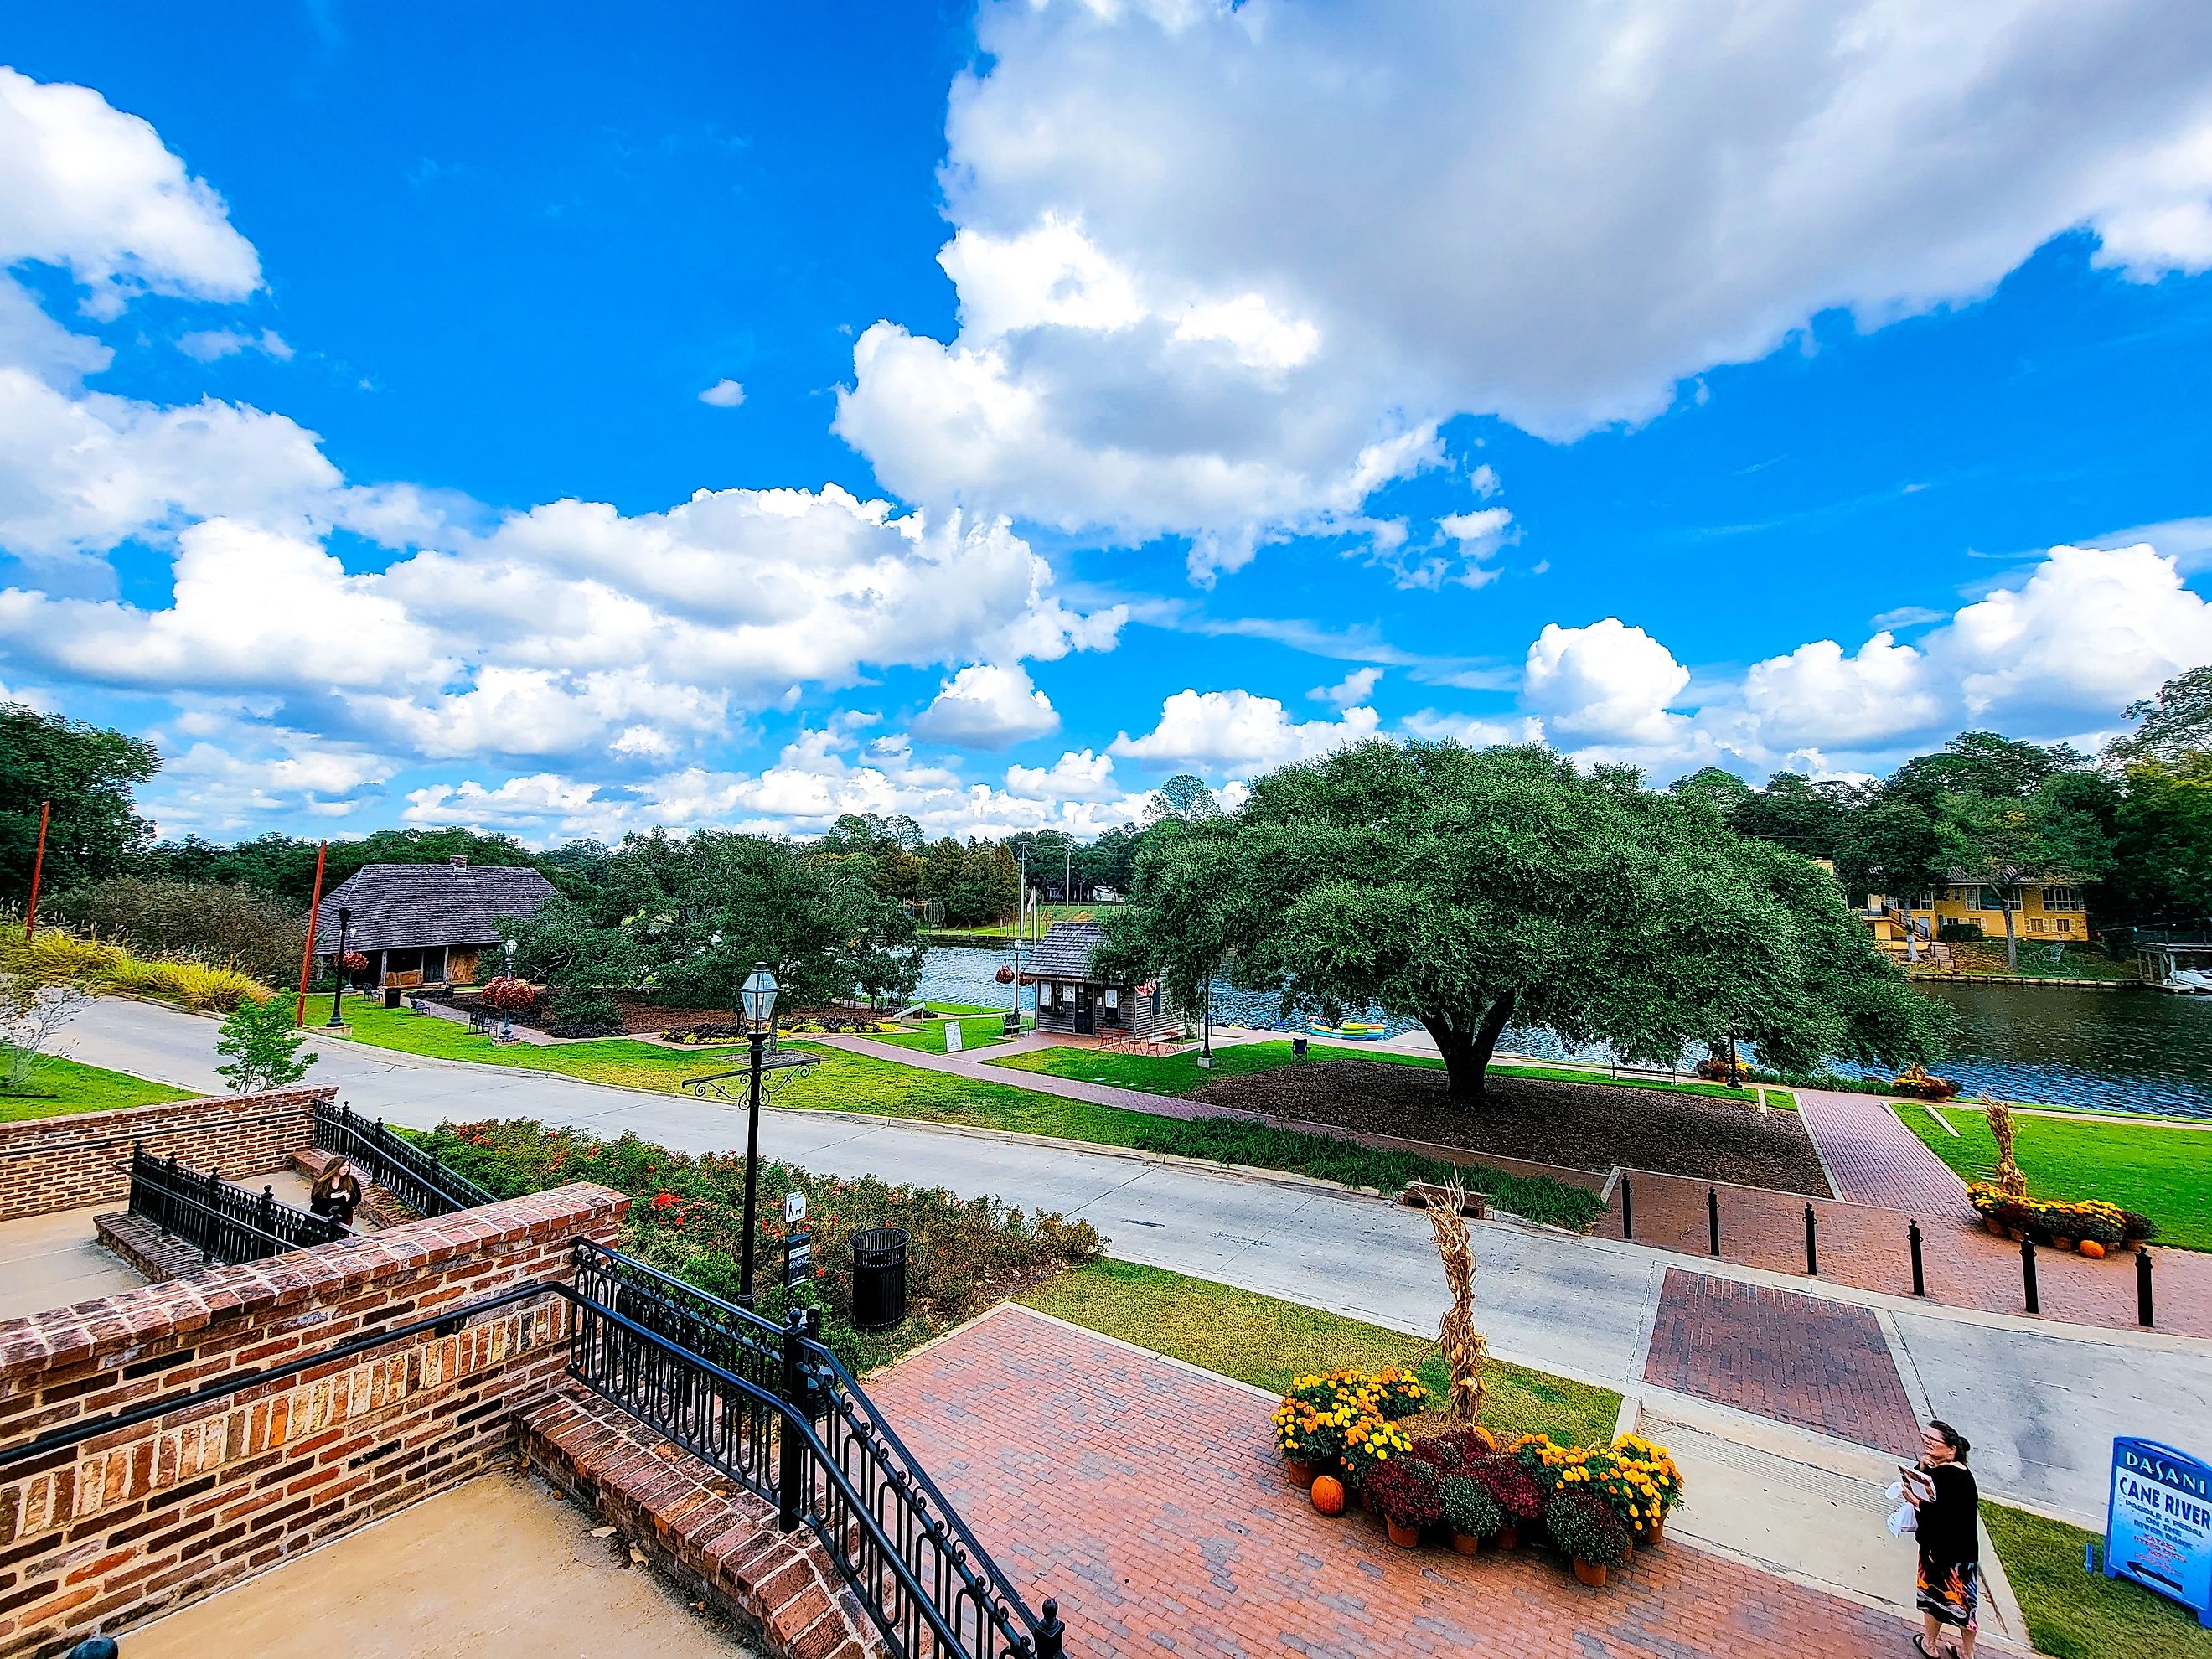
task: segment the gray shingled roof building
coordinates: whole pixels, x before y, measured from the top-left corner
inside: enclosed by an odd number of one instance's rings
[[[338,950],[340,908],[352,912],[346,933],[347,948],[369,956],[370,967],[356,979],[380,988],[475,982],[480,957],[489,951],[493,958],[483,963],[483,977],[497,972],[501,918],[530,919],[556,890],[535,868],[475,865],[458,857],[447,864],[369,864],[323,896],[319,911],[316,951],[326,956]]]
[[[1091,921],[1056,922],[1024,958],[1021,979],[1038,988],[1036,1028],[1039,1031],[1121,1038],[1154,1039],[1180,1032],[1181,1017],[1167,1004],[1157,981],[1102,976],[1093,959],[1104,934],[1102,925]]]

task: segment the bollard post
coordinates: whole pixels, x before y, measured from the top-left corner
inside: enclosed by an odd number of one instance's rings
[[[2026,1310],[2030,1315],[2039,1314],[2039,1304],[2034,1241],[2032,1236],[2024,1236],[2021,1243],[2021,1261],[2025,1295]]]
[[[1924,1297],[1926,1294],[1923,1255],[1923,1236],[1916,1218],[1909,1222],[1908,1235],[1911,1267],[1913,1296]]]
[[[1633,1240],[1632,1193],[1630,1176],[1625,1170],[1620,1176],[1620,1189],[1624,1240]]]
[[[1716,1188],[1709,1187],[1708,1194],[1709,1231],[1709,1247],[1711,1256],[1718,1257],[1721,1254],[1720,1223],[1718,1200]]]
[[[1804,1231],[1808,1276],[1818,1276],[1816,1231],[1816,1214],[1813,1205],[1809,1202],[1805,1206],[1804,1218]]]
[[[2138,1323],[2144,1328],[2152,1328],[2154,1324],[2152,1263],[2150,1254],[2147,1249],[2139,1244],[2137,1248],[2136,1274]]]

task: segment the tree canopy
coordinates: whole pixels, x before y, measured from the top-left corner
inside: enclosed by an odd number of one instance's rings
[[[1236,812],[1164,828],[1139,854],[1133,905],[1108,921],[1108,958],[1118,967],[1154,969],[1186,1004],[1217,965],[1231,983],[1330,1017],[1370,1005],[1424,1024],[1444,1055],[1454,1098],[1479,1101],[1492,1052],[1509,1022],[1545,1026],[1571,1041],[1607,1040],[1628,1056],[1672,1060],[1687,1042],[1750,1041],[1771,1063],[1794,1067],[1827,1055],[1899,1064],[1939,1053],[1944,1018],[1875,949],[1831,878],[1802,856],[1735,835],[1700,793],[1654,794],[1619,768],[1584,773],[1548,749],[1371,741],[1261,777]]]
[[[52,802],[43,880],[48,892],[127,872],[152,839],[153,828],[133,811],[132,789],[153,776],[161,762],[151,743],[15,703],[0,704],[0,892],[18,905],[27,899],[39,837],[41,801]]]

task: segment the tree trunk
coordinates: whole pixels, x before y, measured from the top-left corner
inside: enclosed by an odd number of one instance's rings
[[[2010,971],[2017,971],[2017,945],[2015,913],[2011,902],[2017,898],[2017,889],[2007,895],[2007,908],[2003,911],[2006,937],[2008,967]]]
[[[1471,1033],[1462,1024],[1443,1018],[1424,1018],[1423,1024],[1437,1043],[1446,1066],[1449,1100],[1460,1104],[1478,1105],[1484,1102],[1486,1076],[1497,1042],[1511,1017],[1516,997],[1510,991],[1495,1000],[1486,1012],[1478,1028]]]

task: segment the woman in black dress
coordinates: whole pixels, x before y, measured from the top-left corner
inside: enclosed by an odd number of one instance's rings
[[[1944,1628],[1957,1632],[1955,1649],[1960,1659],[1972,1659],[1976,1642],[1978,1591],[1978,1493],[1976,1480],[1966,1463],[1969,1441],[1941,1419],[1929,1422],[1923,1431],[1923,1451],[1919,1464],[1929,1485],[1906,1481],[1905,1492],[1916,1508],[1918,1565],[1916,1601],[1923,1615],[1923,1632],[1913,1638],[1916,1650],[1931,1659],[1942,1652]]]
[[[310,1210],[314,1214],[331,1219],[343,1227],[349,1228],[362,1194],[361,1182],[349,1164],[343,1158],[334,1158],[310,1188]]]

